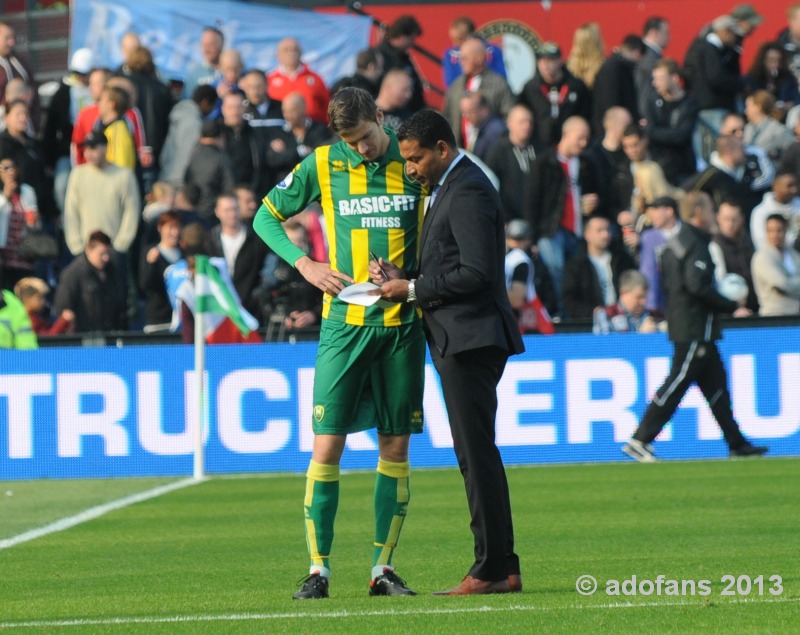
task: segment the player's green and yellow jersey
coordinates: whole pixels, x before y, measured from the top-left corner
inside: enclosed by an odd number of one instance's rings
[[[367,161],[343,142],[317,148],[262,200],[266,210],[281,222],[302,211],[315,200],[321,204],[328,243],[331,268],[349,275],[357,282],[369,281],[368,266],[371,252],[407,270],[417,269],[419,234],[423,217],[424,188],[407,176],[396,137],[390,129],[386,128],[390,141],[386,154],[375,161]],[[346,303],[326,293],[323,299],[323,317],[353,325],[394,326],[411,322],[418,317],[412,303],[402,303],[386,308],[375,305],[367,307]]]

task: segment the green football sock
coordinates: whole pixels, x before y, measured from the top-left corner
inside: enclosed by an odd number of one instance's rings
[[[410,466],[409,462],[396,463],[379,459],[378,463],[374,495],[375,525],[374,559],[372,564],[376,566],[382,565],[391,566],[392,557],[398,542],[401,529],[406,515],[410,492],[409,486]]]
[[[305,515],[305,524],[307,544],[312,567],[317,566],[329,569],[329,560],[334,534],[334,522],[338,506],[339,492],[339,466],[320,464],[312,460],[308,468],[304,503]]]

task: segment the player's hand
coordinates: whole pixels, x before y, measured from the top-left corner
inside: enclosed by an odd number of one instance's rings
[[[371,280],[374,284],[381,285],[390,280],[400,279],[404,277],[404,272],[394,264],[379,257],[378,261],[370,260],[368,270]]]
[[[394,279],[387,282],[384,282],[379,290],[369,291],[368,293],[372,295],[380,295],[382,299],[393,302],[405,302],[408,298],[408,281],[404,279]]]
[[[295,262],[295,267],[307,281],[324,292],[334,296],[344,289],[347,283],[351,284],[355,282],[351,277],[344,273],[337,271],[331,269],[329,263],[321,263],[314,261],[307,256],[303,256]]]

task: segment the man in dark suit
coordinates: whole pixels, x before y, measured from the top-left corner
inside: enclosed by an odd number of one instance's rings
[[[423,311],[425,330],[432,358],[440,377],[457,458],[465,483],[475,545],[475,562],[459,586],[435,595],[463,595],[518,592],[522,590],[518,555],[514,551],[513,528],[507,481],[501,456],[495,444],[496,390],[509,356],[525,350],[504,287],[504,225],[498,194],[480,169],[457,150],[454,135],[445,118],[432,110],[422,110],[403,124],[397,134],[407,174],[432,192],[422,231],[419,271],[403,272],[391,263],[373,262],[369,265],[373,281],[382,282],[382,298],[397,302],[416,302]]]

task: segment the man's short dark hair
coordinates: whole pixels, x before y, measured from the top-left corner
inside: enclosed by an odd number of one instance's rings
[[[476,26],[473,20],[466,16],[462,16],[453,20],[450,27],[454,27],[463,25],[467,29],[468,33],[473,34],[476,30]]]
[[[180,226],[184,225],[183,224],[181,215],[177,212],[173,210],[168,210],[168,211],[161,213],[158,217],[156,222],[158,229],[169,223],[174,223]]]
[[[223,132],[221,121],[214,119],[216,120],[207,120],[202,123],[200,136],[203,138],[219,138]]]
[[[485,93],[479,90],[478,91],[470,92],[465,93],[464,97],[474,100],[474,104],[479,108],[483,108],[485,107],[491,109],[491,105]]]
[[[356,67],[357,71],[366,71],[370,65],[373,64],[377,65],[381,60],[381,55],[375,48],[368,48],[359,52],[356,57]]]
[[[638,35],[630,34],[625,36],[621,44],[621,49],[630,52],[635,52],[644,53],[645,49],[645,46],[641,38]]]
[[[225,97],[227,97],[231,95],[240,97],[243,100],[247,100],[245,92],[237,87],[234,87],[226,93]]]
[[[741,215],[743,213],[742,204],[740,200],[729,195],[725,195],[719,202],[717,208],[717,213],[723,205],[729,206],[728,207],[737,209]]]
[[[106,85],[103,90],[113,105],[116,113],[120,116],[123,116],[131,107],[131,102],[129,94],[124,90],[118,86]]]
[[[592,213],[584,218],[583,224],[585,229],[590,223],[597,221],[603,222],[608,225],[610,225],[610,220],[605,216],[601,214],[597,213]]]
[[[198,205],[202,195],[202,190],[197,184],[191,183],[186,183],[181,187],[180,191],[187,203],[194,207]]]
[[[186,256],[200,254],[205,254],[209,253],[208,244],[208,231],[202,223],[197,222],[193,222],[186,225],[182,228],[180,242]]]
[[[88,238],[87,247],[92,247],[98,244],[102,244],[106,246],[111,246],[112,242],[110,237],[104,232],[100,230],[96,230],[91,232]]]
[[[398,140],[416,140],[421,148],[431,149],[435,148],[438,141],[444,141],[451,149],[456,149],[457,145],[453,131],[446,119],[437,111],[430,109],[424,109],[419,111],[401,125],[397,132]]]
[[[377,106],[372,96],[363,89],[355,87],[345,87],[336,92],[329,104],[328,113],[331,129],[338,134],[355,128],[362,122],[377,122]]]
[[[682,76],[681,68],[677,61],[671,58],[661,58],[654,64],[654,69],[659,69],[663,68],[671,75],[678,74],[676,75]]]
[[[677,217],[678,213],[679,205],[675,198],[668,196],[660,196],[651,201],[647,202],[646,208],[670,208]]]
[[[656,31],[660,30],[667,21],[664,17],[654,16],[647,19],[644,24],[643,28],[642,35],[645,36],[651,31]]]
[[[220,39],[222,44],[224,45],[225,37],[222,31],[214,26],[206,26],[203,28],[203,32],[211,32],[216,34]]]
[[[192,94],[192,99],[197,105],[204,101],[207,102],[215,103],[218,97],[216,89],[210,85],[204,84],[196,87]]]
[[[727,120],[731,118],[735,118],[741,121],[745,121],[745,117],[741,114],[735,111],[727,111],[723,116],[721,123],[724,124]]]
[[[783,214],[777,213],[772,213],[765,219],[765,224],[772,220],[780,222],[784,228],[788,227],[789,222],[787,218]]]
[[[261,77],[266,81],[266,72],[262,69],[256,67],[252,67],[247,69],[242,76],[243,77],[253,74],[257,75]]]
[[[644,129],[637,123],[632,123],[625,127],[622,137],[626,137],[635,136],[641,139],[647,138],[647,135]]]
[[[409,36],[412,37],[419,37],[422,33],[422,29],[419,23],[415,17],[410,15],[402,15],[392,22],[386,32],[385,39],[390,40],[399,37]]]

